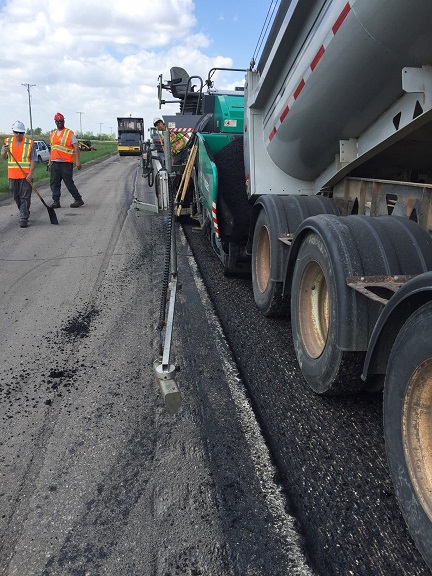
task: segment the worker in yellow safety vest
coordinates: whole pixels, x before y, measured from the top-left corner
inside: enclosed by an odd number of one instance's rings
[[[17,121],[12,125],[13,136],[9,136],[5,138],[1,151],[1,157],[8,160],[8,170],[9,188],[12,195],[19,210],[19,220],[21,229],[27,227],[30,210],[32,187],[31,183],[32,181],[37,159],[37,154],[33,140],[25,136],[25,126],[21,121]]]
[[[185,135],[180,132],[176,132],[170,129],[169,131],[170,143],[170,147],[172,156],[176,156],[185,149],[189,141],[189,140]],[[167,131],[167,127],[161,118],[155,117],[153,120],[154,127],[160,132]],[[161,139],[162,143],[164,141]]]

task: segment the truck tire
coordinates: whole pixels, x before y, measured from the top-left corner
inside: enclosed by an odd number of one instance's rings
[[[255,302],[262,314],[267,317],[279,317],[286,316],[289,311],[289,296],[283,294],[283,281],[289,254],[289,246],[280,241],[279,237],[294,233],[306,218],[320,214],[330,214],[337,215],[338,211],[333,201],[323,196],[304,196],[296,195],[280,196],[268,195],[260,198],[257,204],[261,207],[254,223],[254,230],[252,242],[250,249],[252,253],[252,280]]]
[[[305,220],[298,230],[290,251],[291,307],[291,315],[293,339],[299,363],[306,380],[315,391],[324,394],[339,394],[365,388],[365,384],[354,373],[367,349],[372,330],[381,313],[383,305],[366,297],[349,287],[346,282],[347,277],[415,275],[432,269],[432,238],[416,223],[406,218],[394,216],[383,216],[375,218],[355,215],[344,217],[322,214]]]
[[[384,432],[387,456],[397,499],[410,532],[419,550],[430,568],[432,568],[432,395],[432,341],[430,337],[430,328],[432,324],[432,301],[417,310],[407,321],[398,335],[392,349],[387,370],[384,389]]]
[[[252,249],[252,283],[255,303],[264,316],[268,317],[281,316],[288,313],[289,309],[289,298],[283,298],[283,283],[272,280],[272,266],[274,266],[278,255],[272,252],[278,249],[283,250],[282,242],[272,243],[270,235],[271,223],[268,214],[266,210],[261,210],[259,214],[255,225]]]
[[[348,352],[340,350],[336,340],[338,327],[337,310],[338,288],[334,271],[334,265],[324,243],[317,233],[309,233],[301,245],[294,270],[291,295],[291,320],[294,345],[298,361],[304,377],[313,390],[319,394],[338,395],[357,392],[363,388],[364,384],[360,378],[361,370],[365,356],[365,352]]]

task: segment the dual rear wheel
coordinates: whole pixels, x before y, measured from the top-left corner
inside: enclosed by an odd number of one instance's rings
[[[284,275],[290,248],[286,242],[289,235],[293,235],[304,220],[310,217],[320,214],[331,214],[336,215],[338,211],[333,201],[323,196],[271,196],[263,197],[258,204],[259,212],[254,227],[254,233],[252,245],[252,283],[255,302],[262,314],[268,317],[286,316],[289,310],[289,295],[284,293]]]
[[[299,234],[301,242],[296,244],[291,286],[291,318],[294,347],[304,377],[315,391],[322,394],[338,394],[358,391],[366,385],[359,378],[372,330],[383,308],[383,304],[367,298],[347,285],[347,277],[380,277],[417,275],[432,269],[432,239],[417,224],[406,219],[389,216],[374,218],[363,216],[339,217],[327,214],[307,219]],[[393,293],[388,290],[386,295],[390,297]]]
[[[318,234],[310,233],[305,238],[298,253],[293,275],[291,294],[291,320],[294,346],[298,361],[305,379],[314,391],[321,394],[341,394],[352,393],[363,388],[364,384],[359,377],[365,356],[364,352],[342,351],[338,345],[338,303],[341,288],[347,289],[338,285],[334,263],[323,241]]]
[[[252,283],[255,303],[263,314],[267,317],[280,316],[287,313],[289,308],[289,300],[282,295],[283,287],[282,282],[275,279],[274,270],[276,266],[275,260],[277,257],[276,250],[283,250],[282,245],[274,247],[271,237],[271,222],[267,213],[265,210],[261,210],[255,226],[255,231],[252,248]]]
[[[432,567],[432,341],[431,337],[432,315],[432,303],[427,303],[416,311],[407,321],[397,337],[393,347],[387,371],[384,389],[384,430],[386,449],[391,475],[399,505],[411,534],[419,550],[430,567]]]
[[[305,378],[311,387],[320,394],[339,394],[359,390],[364,386],[359,376],[363,367],[364,351],[343,351],[338,344],[338,331],[341,327],[341,302],[349,302],[346,298],[347,285],[341,281],[347,274],[364,275],[421,274],[432,267],[429,238],[421,234],[410,224],[382,220],[373,223],[373,236],[357,235],[352,227],[353,237],[342,242],[342,249],[333,251],[325,234],[310,232],[306,234],[297,255],[293,275],[291,295],[291,315],[293,339],[298,360]],[[412,537],[428,565],[432,567],[432,341],[431,337],[432,315],[432,302],[428,302],[410,316],[396,336],[388,362],[384,387],[384,435],[390,472],[398,502]],[[403,245],[409,238],[412,252],[404,256],[399,247],[399,240]],[[355,324],[359,332],[367,326],[367,314],[363,322],[359,321]],[[360,268],[343,265],[355,261]]]

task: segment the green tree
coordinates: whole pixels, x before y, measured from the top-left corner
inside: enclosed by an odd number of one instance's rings
[[[40,136],[42,133],[42,129],[40,127],[36,127],[38,128],[33,129],[33,135],[35,135]],[[26,132],[27,135],[31,135],[31,130],[28,128]]]

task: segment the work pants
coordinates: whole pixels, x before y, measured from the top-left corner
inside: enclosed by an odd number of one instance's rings
[[[63,181],[66,187],[75,200],[80,200],[81,196],[73,180],[73,162],[63,162],[55,161],[51,163],[50,181],[50,185],[52,193],[52,197],[54,201],[59,201],[61,193],[61,182]]]
[[[9,179],[9,187],[20,213],[19,220],[20,218],[20,223],[27,223],[30,213],[31,198],[32,188],[30,183],[24,178],[20,179]]]

